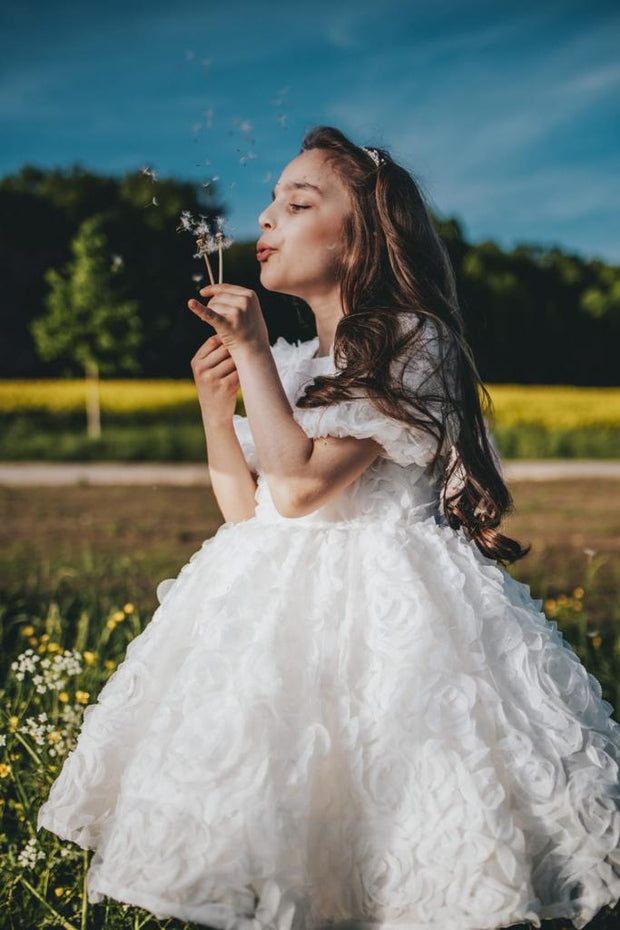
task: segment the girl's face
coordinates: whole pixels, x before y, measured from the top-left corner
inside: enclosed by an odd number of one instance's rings
[[[286,166],[275,187],[272,202],[259,216],[259,223],[263,231],[259,241],[276,250],[261,262],[260,280],[265,289],[297,296],[311,305],[339,292],[335,261],[341,250],[343,221],[351,209],[350,197],[342,182],[326,163],[320,150],[313,149],[299,155]]]

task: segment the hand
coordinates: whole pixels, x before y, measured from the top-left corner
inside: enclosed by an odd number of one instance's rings
[[[191,361],[191,366],[200,404],[204,419],[220,422],[228,422],[235,413],[237,393],[240,383],[235,363],[218,334],[214,334],[200,346]]]
[[[232,284],[223,283],[209,285],[199,290],[202,296],[213,295],[206,306],[193,299],[188,300],[188,308],[206,322],[214,327],[223,344],[234,359],[235,353],[250,346],[256,348],[269,350],[269,341],[268,332],[257,295],[253,290]]]

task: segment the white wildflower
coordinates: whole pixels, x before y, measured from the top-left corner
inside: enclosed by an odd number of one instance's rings
[[[40,849],[36,838],[31,838],[18,855],[17,860],[20,867],[31,869],[35,868],[38,860],[45,859],[45,853]]]

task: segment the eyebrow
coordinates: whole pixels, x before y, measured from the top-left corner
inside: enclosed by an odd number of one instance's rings
[[[309,182],[297,181],[292,181],[284,185],[284,188],[307,189],[317,192],[322,197],[322,192],[319,187]],[[275,187],[272,191],[272,199],[275,199]]]

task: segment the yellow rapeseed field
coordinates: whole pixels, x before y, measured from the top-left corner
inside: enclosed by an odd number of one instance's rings
[[[512,426],[520,424],[536,424],[549,428],[567,429],[590,427],[617,428],[620,424],[620,388],[608,388],[564,386],[545,386],[509,384],[494,385],[486,384],[495,408],[497,426]],[[119,414],[187,406],[197,402],[196,389],[192,379],[142,380],[101,380],[100,387],[102,413]],[[40,411],[67,413],[84,410],[88,386],[82,379],[22,380],[0,380],[0,414],[21,413]]]

